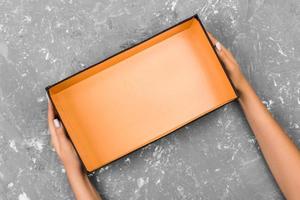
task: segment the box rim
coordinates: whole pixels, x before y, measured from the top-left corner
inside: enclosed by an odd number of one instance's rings
[[[238,94],[236,90],[233,85],[233,84],[224,68],[224,64],[223,63],[219,57],[213,44],[209,37],[205,28],[200,19],[200,18],[199,14],[195,14],[191,16],[190,16],[179,22],[153,35],[132,46],[131,46],[103,59],[96,63],[91,65],[86,68],[79,71],[53,84],[49,85],[45,87],[46,93],[50,102],[55,110],[57,110],[54,104],[49,91],[51,88],[75,76],[108,60],[118,55],[139,45],[175,27],[194,18],[198,21],[206,36],[222,68],[222,69],[230,83],[231,86],[235,94],[235,97],[220,105],[214,109],[206,113],[201,116],[194,119],[178,128],[163,136],[134,150],[130,152],[130,154],[139,150],[144,147],[157,141],[173,133],[184,126],[193,122],[196,120],[201,118],[209,114],[214,111],[218,110],[224,106],[232,102],[238,98],[239,98]],[[100,167],[90,170],[87,169],[82,160],[73,142],[68,135],[68,132],[66,128],[65,128],[67,136],[74,147],[75,150],[81,162],[84,169],[89,173],[95,172],[96,171],[114,162],[123,158],[129,154],[124,155]],[[55,117],[59,119],[61,119],[61,118],[58,112],[57,112]],[[60,120],[63,126],[65,127],[63,122],[64,121]]]

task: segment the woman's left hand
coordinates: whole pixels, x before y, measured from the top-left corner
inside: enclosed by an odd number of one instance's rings
[[[51,136],[51,142],[66,170],[66,171],[81,172],[82,170],[82,165],[78,155],[71,142],[66,136],[66,132],[63,126],[59,120],[55,116],[53,107],[51,103],[49,101],[48,106],[48,121],[49,129]]]

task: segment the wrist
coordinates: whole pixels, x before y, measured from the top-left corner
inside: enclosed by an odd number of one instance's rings
[[[239,84],[235,87],[238,97],[239,102],[242,103],[240,102],[244,101],[245,97],[247,97],[247,96],[251,91],[251,85],[250,85],[245,77],[244,77],[240,79]]]
[[[85,175],[85,173],[83,169],[81,168],[83,167],[72,166],[64,165],[64,167],[66,171],[67,174],[83,175]]]
[[[234,86],[238,91],[239,92],[243,92],[247,83],[247,79],[243,76],[245,75],[239,75],[235,82],[234,81]]]
[[[247,82],[247,81],[243,74],[240,70],[237,70],[237,71],[229,73],[229,77],[234,87],[238,93],[242,92],[244,89]]]

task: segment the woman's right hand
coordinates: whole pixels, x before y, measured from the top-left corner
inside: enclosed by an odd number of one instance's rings
[[[249,124],[254,134],[266,161],[281,190],[287,199],[300,199],[299,189],[300,187],[300,152],[297,147],[268,111],[242,73],[237,62],[229,51],[225,48],[210,34],[208,34],[213,44],[220,59],[224,63],[225,70],[231,80],[239,95],[238,100]]]
[[[208,33],[208,35],[215,48],[218,55],[220,59],[223,63],[225,67],[226,74],[228,75],[234,86],[238,91],[240,87],[239,86],[243,83],[245,79],[243,74],[241,70],[239,65],[229,50],[224,47],[212,34]]]

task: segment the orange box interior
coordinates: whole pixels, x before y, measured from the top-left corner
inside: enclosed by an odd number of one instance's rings
[[[48,93],[80,157],[88,171],[92,171],[105,165],[137,149],[160,138],[205,114],[235,99],[236,95],[215,53],[199,20],[194,17],[175,26],[139,44],[77,74],[66,79],[48,88]]]

